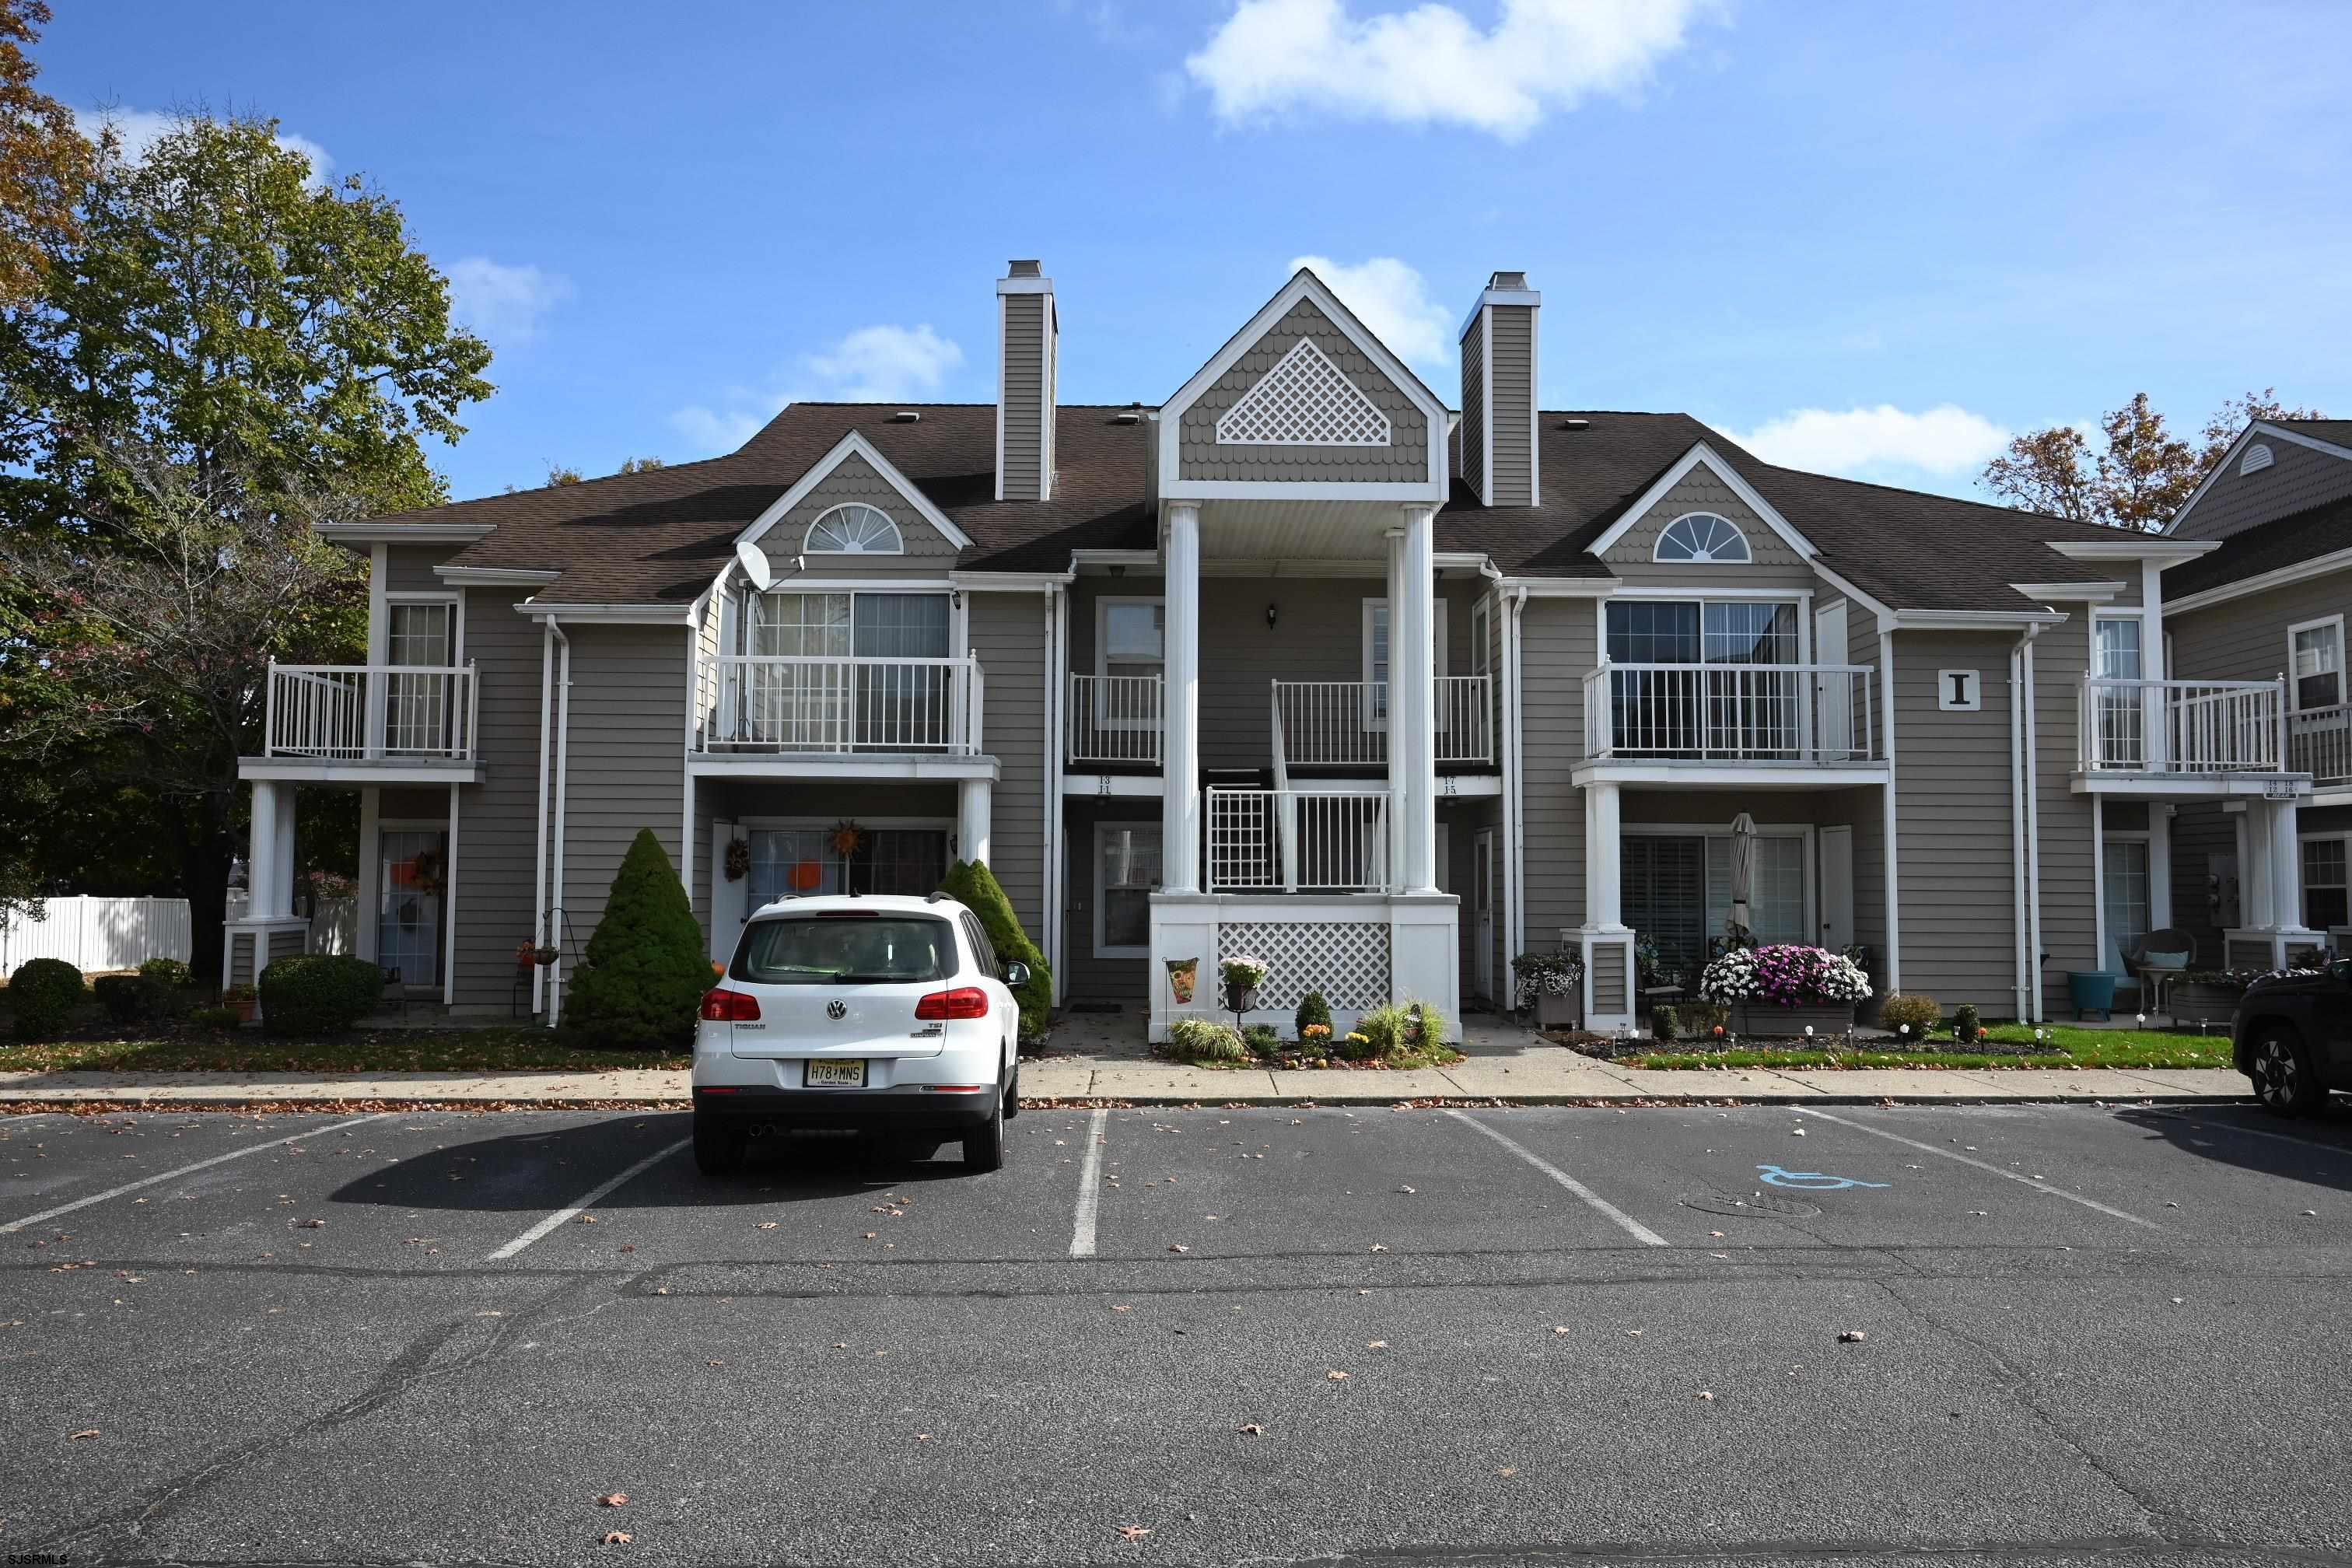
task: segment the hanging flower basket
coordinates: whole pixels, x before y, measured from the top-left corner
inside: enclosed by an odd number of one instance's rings
[[[1223,961],[1220,966],[1220,976],[1225,992],[1226,1010],[1238,1014],[1248,1011],[1259,987],[1265,983],[1271,967],[1263,960],[1252,955],[1242,955]]]

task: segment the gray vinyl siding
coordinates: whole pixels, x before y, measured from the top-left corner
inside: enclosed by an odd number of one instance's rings
[[[699,789],[710,796],[710,810],[718,819],[747,824],[775,820],[830,823],[845,820],[937,822],[952,836],[959,808],[958,786],[952,782],[800,780],[802,779],[702,779]],[[698,855],[698,880],[706,880]]]
[[[2271,680],[2288,670],[2290,626],[2338,615],[2352,616],[2352,571],[2341,571],[2186,613],[2167,612],[2163,625],[2172,639],[2172,665],[2166,672],[2171,679],[2193,680]]]
[[[570,721],[565,878],[560,901],[568,913],[571,933],[584,946],[601,918],[614,877],[638,830],[650,827],[675,868],[679,865],[683,801],[687,656],[691,635],[687,627],[578,624],[566,628],[572,641],[572,704]]]
[[[435,574],[436,567],[449,561],[462,546],[451,544],[419,545],[387,544],[384,590],[393,593],[453,593]]]
[[[2071,782],[2079,762],[2080,689],[2088,661],[2088,623],[2077,617],[2047,631],[2034,643],[2036,750],[2042,964],[2041,974],[2045,1016],[2055,1018],[2070,1008],[2066,973],[2099,968],[2090,796],[2074,794]],[[1905,952],[1911,952],[1906,915]],[[1899,874],[1907,879],[1907,861]]]
[[[789,589],[791,577],[804,574],[830,579],[902,575],[942,578],[954,563],[957,547],[920,515],[901,492],[859,455],[852,453],[821,480],[759,541],[773,566],[781,589]],[[901,531],[904,554],[830,554],[806,555],[804,574],[795,560],[803,555],[809,526],[832,507],[853,501],[872,505],[889,516]]]
[[[1045,350],[1045,314],[1048,298],[1041,293],[1003,294],[1003,363],[1001,391],[1003,434],[1003,489],[1005,499],[1038,500],[1043,492],[1044,410],[1047,395],[1047,366]]]
[[[1410,395],[1381,372],[1315,304],[1303,299],[1273,325],[1180,416],[1178,477],[1189,480],[1226,480],[1343,482],[1423,482],[1428,479],[1432,434],[1427,417]],[[1289,353],[1302,337],[1309,339],[1391,422],[1391,442],[1387,447],[1219,445],[1215,437],[1216,422]]]
[[[1045,928],[1045,872],[1044,863],[1047,725],[1045,598],[1038,593],[984,592],[967,595],[971,641],[985,679],[983,745],[998,760],[1001,771],[992,793],[991,868],[1032,940],[1040,940]]]
[[[2352,459],[2320,452],[2278,436],[2265,434],[2255,438],[2269,447],[2274,458],[2271,466],[2242,478],[2233,459],[2183,520],[2178,532],[2181,538],[2218,540],[2352,493]]]
[[[1813,589],[1818,584],[1811,568],[1722,480],[1703,465],[1693,469],[1634,522],[1603,556],[1612,572],[1627,585],[1687,587],[1700,593],[1710,587]],[[1746,535],[1753,563],[1746,565],[1655,563],[1654,557],[1659,534],[1674,520],[1691,511],[1708,511],[1729,519]]]
[[[1494,400],[1494,500],[1496,506],[1535,505],[1532,490],[1532,412],[1535,397],[1534,310],[1525,306],[1491,306],[1493,355],[1491,374]]]
[[[1902,991],[1932,997],[1948,1010],[1969,1003],[1995,1016],[2014,1016],[2016,919],[2007,658],[2015,638],[2002,634],[1906,632],[1895,635],[1896,784]],[[1982,708],[1969,713],[1937,709],[1937,671],[1948,668],[1976,668],[1981,672]]]
[[[690,848],[694,858],[693,873],[688,885],[695,915],[708,940],[712,914],[712,867],[707,863],[713,858],[712,843],[719,791],[715,781],[698,780],[694,782],[694,816]],[[718,655],[722,619],[721,608],[715,597],[704,605],[704,612],[694,631],[694,651],[698,662]],[[696,690],[715,697],[717,682],[705,680],[698,669]],[[697,715],[698,736],[706,729],[708,713]]]
[[[482,783],[461,788],[456,843],[455,995],[458,1006],[505,1008],[510,1005],[515,948],[535,937],[542,651],[542,625],[516,613],[514,606],[527,589],[466,588],[467,654],[475,665],[478,694],[477,741],[482,762]],[[574,690],[575,786],[582,756],[581,691]],[[379,804],[383,816],[393,816],[397,792],[385,789]],[[437,792],[434,816],[446,815],[446,792]]]
[[[1485,396],[1484,353],[1485,343],[1484,311],[1460,341],[1462,384],[1462,411],[1458,432],[1460,446],[1460,468],[1464,479],[1473,492],[1483,496],[1486,467],[1484,435]]]
[[[1586,600],[1529,598],[1521,614],[1521,656],[1524,673],[1521,716],[1526,927],[1528,946],[1535,952],[1552,952],[1559,929],[1580,927],[1584,920],[1584,795],[1570,781],[1583,751],[1583,675],[1597,659],[1595,606]]]
[[[1066,995],[1076,1000],[1115,1000],[1135,1006],[1149,1002],[1149,959],[1096,956],[1097,824],[1107,822],[1146,823],[1156,826],[1162,818],[1158,799],[1075,797],[1067,801],[1065,833],[1069,871],[1066,904],[1068,931]]]
[[[2240,907],[2240,918],[2231,923],[2242,924],[2242,888],[2218,885],[2217,880],[2234,882],[2237,877],[2237,827],[2243,815],[2225,812],[2218,800],[2180,802],[2168,827],[2172,899],[2170,912],[2156,911],[2159,923],[2189,932],[2195,943],[2191,968],[2219,967],[2222,960],[2222,908],[2217,908],[2216,898]],[[2306,809],[2298,812],[2298,831],[2310,832],[2315,813]]]

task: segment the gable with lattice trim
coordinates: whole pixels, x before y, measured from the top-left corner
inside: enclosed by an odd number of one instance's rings
[[[1218,420],[1215,429],[1218,445],[1353,447],[1388,447],[1391,440],[1391,420],[1308,339],[1304,337]]]

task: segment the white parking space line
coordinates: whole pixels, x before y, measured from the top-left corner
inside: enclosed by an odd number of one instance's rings
[[[1665,1239],[1612,1205],[1564,1171],[1508,1137],[1459,1110],[1448,1109],[1444,1113],[1478,1131],[1518,1156],[1645,1246],[1663,1247],[1670,1245]]]
[[[2161,1229],[2154,1222],[2130,1213],[2003,1168],[1985,1161],[1811,1108],[1798,1106],[1790,1108],[1797,1113],[1827,1121],[1975,1168],[2040,1192],[2043,1192],[2121,1220],[2152,1229]]]
[[[121,1195],[273,1148],[289,1144],[396,1114],[387,1111],[355,1118],[310,1131],[257,1143],[104,1191],[57,1207],[37,1213],[0,1226],[2,1236]]]
[[[1071,1258],[1090,1258],[1097,1254],[1097,1234],[1100,1193],[1100,1175],[1108,1110],[1097,1107],[1089,1117],[1087,1154],[1083,1163],[1076,1205],[1073,1236],[1069,1250]]]
[[[2208,1131],[2235,1133],[2288,1144],[2315,1152],[2345,1154],[2352,1153],[2352,1150],[2340,1145],[2273,1131],[2230,1122],[2216,1121],[2169,1111],[2151,1111],[2145,1113],[2152,1118],[2179,1123]]]
[[[618,1188],[667,1157],[688,1147],[691,1139],[681,1139],[650,1154],[583,1194],[575,1203],[556,1210],[487,1257],[488,1261],[499,1261],[512,1258],[561,1226],[572,1220]]]

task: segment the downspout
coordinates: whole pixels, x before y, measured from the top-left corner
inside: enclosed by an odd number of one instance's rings
[[[2026,795],[2023,737],[2024,733],[2022,658],[2028,637],[2022,634],[2011,652],[2008,686],[2011,756],[2011,813],[2012,825],[2013,936],[2013,1016],[2022,1021],[2032,1017],[2029,992],[2031,981],[2026,864]]]
[[[1879,637],[1881,700],[1887,777],[1883,792],[1885,921],[1886,947],[1886,989],[1890,994],[1900,992],[1897,781],[1895,690],[1892,623],[1882,618]]]
[[[552,887],[547,942],[556,950],[556,959],[549,970],[548,1026],[551,1029],[559,1025],[562,994],[564,952],[561,934],[563,918],[562,900],[565,895],[564,868],[568,795],[569,710],[572,687],[572,658],[569,640],[551,616],[549,624],[561,650],[556,722],[555,797],[553,814]]]
[[[2022,656],[2025,704],[2024,712],[2027,841],[2028,916],[2032,1023],[2043,1022],[2043,988],[2041,972],[2043,952],[2041,902],[2038,762],[2034,645],[2042,627],[2028,626]],[[2094,899],[2101,897],[2101,889],[2093,889]]]
[[[1044,710],[1045,723],[1044,770],[1043,834],[1044,863],[1041,889],[1044,924],[1042,950],[1048,956],[1052,970],[1051,1002],[1057,1006],[1063,999],[1066,981],[1061,942],[1064,897],[1060,851],[1062,704],[1065,683],[1061,677],[1062,587],[1058,584],[1043,590],[1043,609],[1045,621]]]
[[[550,752],[552,742],[552,717],[554,689],[554,622],[551,616],[542,626],[542,685],[538,748],[539,777],[538,784],[537,850],[534,861],[534,901],[533,944],[543,944],[548,925],[549,893],[548,876],[550,779]],[[533,1015],[541,1013],[545,1005],[547,969],[535,962],[532,968],[531,1004]]]
[[[1515,967],[1517,955],[1527,951],[1527,927],[1525,898],[1523,746],[1520,740],[1523,708],[1522,632],[1521,618],[1528,590],[1521,585],[1508,602],[1506,618],[1506,675],[1507,679],[1506,740],[1507,828],[1510,852],[1506,860],[1508,931],[1511,946],[1508,964],[1510,999],[1515,1002],[1518,992]]]

